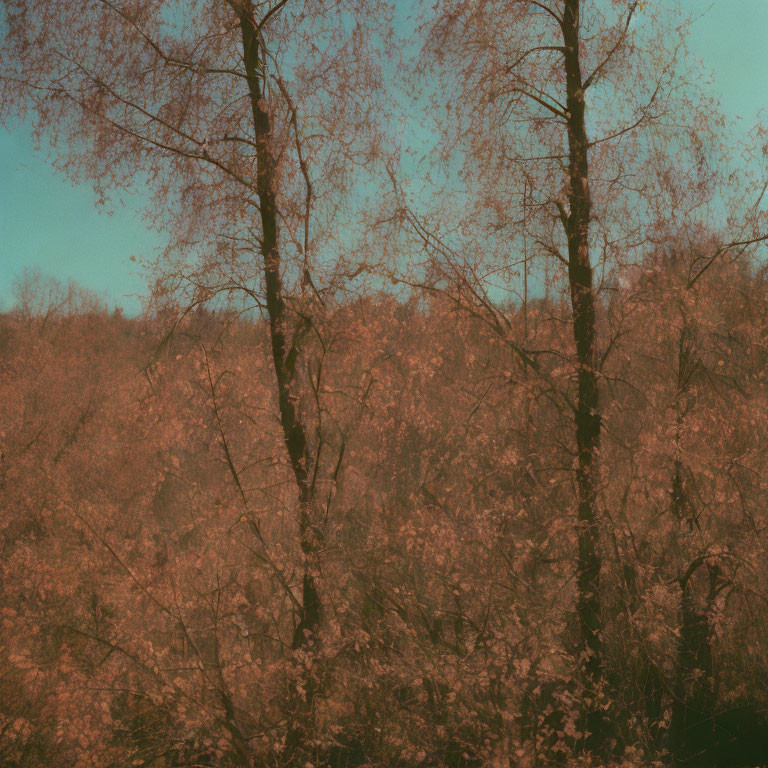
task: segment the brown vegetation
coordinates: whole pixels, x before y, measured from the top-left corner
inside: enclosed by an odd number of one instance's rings
[[[150,190],[149,222],[167,234],[168,246],[147,268],[152,290],[140,318],[111,315],[86,291],[29,275],[17,286],[17,307],[0,319],[0,522],[2,533],[0,665],[0,763],[10,766],[538,766],[571,763],[754,765],[768,762],[766,612],[768,283],[753,247],[765,241],[764,182],[757,164],[735,167],[717,109],[691,82],[683,52],[686,27],[638,0],[442,0],[425,6],[406,40],[400,6],[382,1],[129,0],[6,0],[0,78],[0,113],[7,122],[28,114],[72,178],[91,181],[102,196],[140,184]],[[422,119],[411,146],[398,147],[399,126]]]

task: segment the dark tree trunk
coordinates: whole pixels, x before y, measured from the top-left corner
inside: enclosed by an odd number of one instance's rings
[[[578,498],[578,586],[577,609],[580,631],[581,670],[587,689],[582,726],[589,734],[585,742],[587,748],[600,750],[605,740],[605,721],[597,702],[603,682],[602,644],[601,639],[602,625],[600,583],[601,561],[599,526],[597,507],[597,488],[601,425],[596,365],[595,308],[596,303],[589,247],[589,232],[591,217],[591,201],[589,181],[589,146],[585,124],[585,101],[580,59],[580,0],[565,0],[562,21],[564,66],[566,75],[569,191],[568,195],[569,211],[563,215],[568,243],[568,275],[572,306],[572,321],[578,368],[578,393],[575,420],[578,459],[577,476]]]
[[[719,567],[710,565],[701,557],[693,561],[679,581],[681,590],[681,619],[671,731],[672,744],[675,756],[680,763],[698,762],[714,749],[716,737],[714,671],[711,638],[710,614],[721,583]],[[708,589],[706,597],[697,599],[692,582],[694,575],[705,564],[708,570]]]
[[[303,563],[301,610],[292,640],[294,650],[316,641],[322,607],[317,585],[321,539],[316,523],[314,489],[312,478],[312,461],[306,427],[298,409],[299,397],[297,389],[296,370],[300,332],[294,333],[290,344],[287,339],[289,325],[283,293],[276,188],[277,181],[270,116],[264,100],[264,84],[266,57],[260,48],[262,37],[255,15],[252,0],[242,0],[237,6],[243,45],[243,56],[250,96],[256,149],[257,173],[256,185],[262,228],[261,252],[272,355],[277,384],[280,419],[285,443],[298,492],[300,541]],[[312,728],[312,712],[316,689],[315,680],[311,670],[305,669],[302,690],[296,688],[291,695],[289,723],[284,757],[289,763],[298,757]]]
[[[279,231],[276,195],[276,172],[270,116],[265,104],[263,90],[265,57],[260,49],[260,33],[251,0],[243,0],[238,10],[243,46],[243,54],[252,111],[257,165],[256,185],[262,228],[261,252],[272,355],[277,384],[280,417],[284,438],[299,496],[299,527],[303,557],[302,610],[293,639],[294,648],[300,647],[316,631],[320,621],[321,603],[316,583],[318,549],[320,544],[314,518],[314,495],[311,480],[311,458],[306,428],[296,407],[299,401],[296,384],[297,341],[287,342],[288,321],[284,299],[278,238]]]

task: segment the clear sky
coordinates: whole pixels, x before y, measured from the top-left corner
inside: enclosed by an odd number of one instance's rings
[[[19,129],[10,134],[0,130],[0,310],[9,308],[12,282],[27,267],[39,267],[44,273],[65,281],[71,278],[103,295],[112,305],[119,304],[132,313],[139,309],[139,301],[130,295],[144,292],[144,284],[131,257],[151,254],[162,245],[162,236],[147,230],[141,219],[143,199],[139,197],[115,204],[111,215],[95,206],[95,195],[88,186],[76,186],[52,170],[44,151],[35,151],[29,131]],[[702,14],[689,39],[689,49],[713,74],[712,87],[720,97],[722,110],[740,121],[744,133],[757,122],[760,111],[768,105],[768,0],[682,0],[686,9]],[[767,110],[761,117],[768,124]],[[662,4],[669,0],[651,0]]]

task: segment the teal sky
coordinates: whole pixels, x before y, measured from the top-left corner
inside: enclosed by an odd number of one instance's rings
[[[133,314],[141,305],[134,295],[144,292],[144,283],[131,256],[151,255],[163,243],[161,235],[147,230],[140,216],[144,198],[138,195],[113,204],[111,213],[97,207],[95,195],[89,186],[74,186],[68,179],[52,170],[44,151],[35,151],[31,134],[21,127],[10,134],[0,130],[0,311],[10,307],[12,282],[27,267],[38,267],[46,274],[62,280],[72,279],[104,296],[111,305],[119,304]],[[768,124],[768,113],[759,114],[768,104],[768,0],[682,0],[685,9],[703,14],[689,37],[689,49],[713,74],[711,86],[720,99],[723,111],[737,120],[735,130],[745,134],[760,118]]]

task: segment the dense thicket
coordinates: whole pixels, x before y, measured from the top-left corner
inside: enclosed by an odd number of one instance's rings
[[[293,641],[301,596],[302,554],[297,546],[296,490],[279,423],[268,340],[260,321],[203,309],[187,313],[170,338],[165,314],[125,319],[70,291],[67,302],[26,301],[0,320],[0,493],[2,620],[0,635],[0,764],[32,766],[428,765],[439,766],[549,765],[570,760],[579,741],[579,635],[575,585],[574,378],[567,303],[531,301],[526,311],[526,347],[538,362],[535,368],[521,360],[522,310],[496,308],[509,321],[507,338],[442,298],[399,300],[381,294],[325,308],[312,359],[322,362],[323,376],[304,375],[302,387],[323,394],[311,441],[327,478],[317,486],[325,517],[318,587],[324,598],[318,644],[298,648]],[[681,763],[753,764],[766,760],[768,476],[764,460],[768,446],[768,286],[763,273],[731,262],[712,265],[710,279],[688,286],[690,256],[667,252],[628,272],[598,306],[604,419],[600,485],[605,692],[616,759],[636,766],[669,757]],[[305,723],[299,743],[290,741],[295,720]]]

